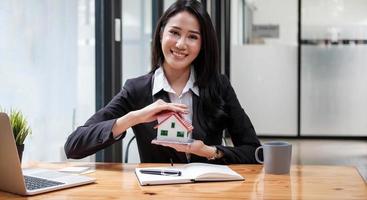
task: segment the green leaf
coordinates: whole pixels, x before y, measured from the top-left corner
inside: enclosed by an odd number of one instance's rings
[[[32,132],[30,127],[29,127],[26,119],[22,113],[23,112],[14,109],[10,109],[10,114],[8,113],[10,119],[10,123],[13,130],[14,137],[17,145],[22,145],[24,142],[27,136],[31,134]],[[7,111],[3,110],[0,106],[0,110],[1,112],[5,112]]]

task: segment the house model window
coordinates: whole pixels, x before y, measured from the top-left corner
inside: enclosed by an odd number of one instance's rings
[[[157,140],[164,141],[169,141],[183,143],[187,143],[191,141],[191,138],[189,137],[189,133],[191,133],[193,129],[193,126],[188,122],[179,114],[175,112],[166,112],[159,114],[158,119],[158,125],[154,128],[157,128]]]
[[[163,136],[168,136],[168,131],[166,130],[161,130],[160,134],[161,133],[160,135]]]
[[[185,135],[186,134],[182,131],[177,131],[177,137],[184,137]]]

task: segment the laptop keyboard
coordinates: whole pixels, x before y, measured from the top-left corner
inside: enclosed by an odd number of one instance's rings
[[[26,185],[27,190],[34,190],[42,188],[50,187],[64,184],[65,183],[55,181],[51,181],[46,179],[39,178],[28,176],[24,176],[24,178]]]

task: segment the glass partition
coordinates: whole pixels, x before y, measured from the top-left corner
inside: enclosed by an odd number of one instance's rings
[[[303,0],[302,5],[302,55],[301,64],[302,68],[301,89],[301,135],[306,136],[367,136],[367,81],[366,77],[367,71],[366,65],[367,45],[367,1],[363,0]]]
[[[151,0],[124,0],[122,8],[123,34],[122,32],[123,45],[122,49],[123,55],[123,67],[122,71],[123,76],[122,78],[123,82],[130,78],[134,78],[143,75],[150,71],[151,67],[150,63],[151,55],[152,22],[152,7]],[[135,139],[129,149],[129,157],[128,161],[131,163],[139,163],[140,161]],[[132,130],[129,129],[123,143],[124,145],[124,152],[126,152],[126,148],[129,141],[133,136]]]
[[[297,80],[298,66],[297,62],[298,48],[298,41],[297,37],[298,31],[298,0],[232,0],[231,13],[231,81],[235,89],[241,104],[251,119],[258,134],[259,135],[270,135],[293,136],[297,136],[297,95],[298,85]]]
[[[52,1],[36,0],[21,1],[4,0],[0,2],[0,86],[0,106],[6,109],[12,108],[21,110],[25,115],[33,131],[32,135],[26,139],[23,160],[26,162],[30,160],[45,161],[61,161],[66,159],[63,148],[64,143],[68,135],[79,125],[83,124],[95,111],[95,43],[94,0],[56,0]]]

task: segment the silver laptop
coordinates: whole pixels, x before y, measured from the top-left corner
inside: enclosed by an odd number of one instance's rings
[[[22,170],[13,134],[8,116],[4,113],[0,113],[0,190],[22,195],[32,195],[81,185],[95,182],[96,179],[85,176],[77,175],[44,169],[36,169]]]

